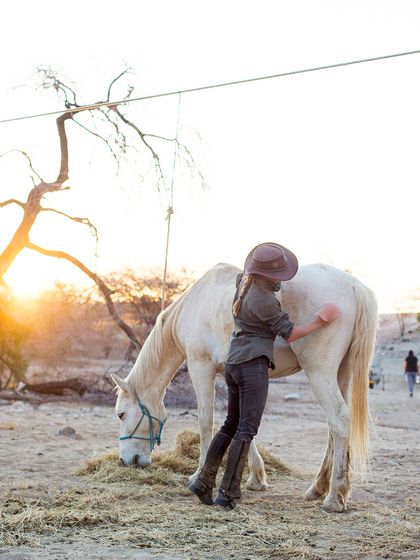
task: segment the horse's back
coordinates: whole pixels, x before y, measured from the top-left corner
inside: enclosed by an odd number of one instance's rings
[[[327,354],[334,356],[336,361],[341,361],[349,346],[354,328],[356,312],[356,299],[354,287],[359,281],[351,275],[328,265],[320,264],[301,265],[296,276],[291,280],[283,283],[279,296],[282,306],[295,324],[302,324],[312,320],[319,307],[326,302],[334,302],[339,305],[341,313],[340,318],[326,328],[318,331],[293,343],[292,348],[281,339],[277,338],[275,342],[275,351],[276,371],[271,373],[275,377],[293,373],[304,367],[309,362],[318,361]],[[236,285],[236,278],[241,269],[229,264],[220,263],[204,274],[184,295],[177,316],[175,328],[177,340],[187,356],[193,356],[198,359],[209,360],[222,363],[226,354],[230,337],[233,330],[232,303]]]
[[[320,264],[301,265],[296,276],[290,282],[285,282],[282,287],[280,299],[283,307],[289,314],[291,320],[297,324],[302,324],[314,319],[315,313],[324,302],[335,302],[340,307],[340,317],[330,325],[292,343],[292,348],[304,370],[317,364],[321,367],[328,368],[338,367],[348,350],[352,339],[355,323],[357,304],[355,285],[361,286],[365,289],[359,280],[350,274],[328,265]]]

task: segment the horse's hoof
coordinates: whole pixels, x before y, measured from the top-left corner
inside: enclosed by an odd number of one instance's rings
[[[308,501],[313,501],[318,500],[323,497],[324,494],[320,493],[316,488],[315,486],[311,486],[306,492],[305,495],[305,500]]]
[[[250,477],[247,482],[245,487],[249,490],[256,491],[265,491],[269,488],[269,484],[266,482],[262,482],[257,479],[258,478]]]
[[[324,501],[322,507],[323,510],[329,513],[342,513],[347,510],[346,509],[346,505],[330,497],[327,497]]]

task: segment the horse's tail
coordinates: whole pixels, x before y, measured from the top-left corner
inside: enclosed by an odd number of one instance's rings
[[[361,472],[365,471],[368,462],[369,442],[368,428],[369,420],[368,394],[369,388],[369,367],[374,349],[378,319],[376,298],[373,292],[357,280],[353,286],[356,299],[356,317],[350,346],[339,372],[339,376],[343,373],[351,378],[350,429],[350,444],[352,467]]]

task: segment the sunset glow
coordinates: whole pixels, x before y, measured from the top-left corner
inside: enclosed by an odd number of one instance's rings
[[[73,269],[66,263],[61,262],[57,260],[49,259],[33,253],[25,252],[18,258],[5,276],[5,280],[10,287],[17,296],[34,297],[53,286],[55,282],[74,284],[80,287],[92,284],[92,282],[87,280],[78,269]]]
[[[175,273],[186,266],[197,277],[220,261],[240,266],[252,246],[271,239],[289,247],[298,255],[300,263],[324,262],[352,272],[376,292],[381,312],[400,308],[417,311],[412,295],[420,277],[417,236],[412,228],[412,213],[420,204],[418,160],[420,117],[418,102],[420,92],[419,57],[413,56],[184,95],[180,115],[180,139],[189,147],[210,187],[203,191],[184,164],[177,165],[174,183],[174,205],[169,254],[169,270]],[[179,8],[168,3],[167,16],[162,23],[163,42],[152,27],[142,31],[98,27],[98,38],[116,37],[111,49],[92,52],[92,43],[77,43],[69,54],[62,41],[51,39],[52,27],[30,48],[5,61],[8,81],[0,86],[4,117],[25,112],[63,108],[62,100],[36,88],[36,80],[16,89],[48,55],[48,64],[62,70],[86,101],[98,100],[124,65],[118,52],[130,53],[130,64],[139,64],[130,80],[141,94],[237,79],[408,50],[418,35],[415,17],[390,5],[352,3],[352,10],[328,8],[334,16],[336,34],[330,39],[331,29],[311,3],[305,3],[305,12],[318,20],[321,27],[315,31],[310,17],[303,19],[298,4],[283,5],[290,21],[300,21],[298,37],[286,26],[278,33],[278,17],[264,19],[264,31],[256,26],[252,11],[246,10],[238,39],[244,50],[237,52],[230,45],[230,30],[222,29],[220,42],[214,43],[213,34],[202,28],[174,34],[172,23]],[[44,247],[66,251],[100,274],[131,268],[136,271],[161,270],[164,263],[168,190],[157,191],[154,174],[148,171],[149,162],[126,158],[117,177],[115,162],[101,141],[68,121],[70,160],[70,190],[46,196],[44,204],[75,216],[88,217],[99,231],[98,247],[87,227],[48,211],[39,216],[31,232],[31,241]],[[54,178],[60,163],[55,116],[6,124],[0,140],[0,152],[25,147],[42,176]],[[35,294],[58,281],[79,284],[87,280],[73,265],[26,251],[20,255],[5,278],[18,294]],[[176,96],[135,103],[123,109],[149,133],[172,137],[176,129],[178,100]],[[25,200],[32,185],[27,164],[15,154],[1,159],[2,198]],[[1,209],[0,250],[8,242],[21,218],[21,209],[13,205]],[[173,150],[161,151],[167,186],[172,181]],[[208,30],[222,26],[217,10],[205,9]],[[153,20],[155,7],[142,7]],[[166,48],[173,40],[178,45],[175,53]],[[378,8],[387,24],[375,20]],[[232,17],[237,15],[234,7],[224,7]],[[9,6],[16,20],[20,8]],[[31,7],[22,25],[29,25]],[[160,149],[159,140],[151,139],[155,149]],[[193,38],[201,47],[191,50]],[[358,29],[358,42],[354,42],[354,29]],[[22,34],[31,32],[23,26]]]

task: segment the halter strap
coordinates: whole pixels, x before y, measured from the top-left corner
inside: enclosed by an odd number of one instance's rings
[[[140,419],[136,426],[129,436],[120,436],[119,439],[121,441],[131,439],[149,440],[150,444],[150,451],[152,452],[155,446],[161,444],[161,436],[164,424],[165,424],[166,420],[161,420],[151,415],[148,409],[140,400],[136,395],[137,402],[142,414]],[[145,437],[139,436],[134,435],[141,423],[145,417],[147,417],[149,426],[149,437]],[[157,434],[155,435],[153,431],[153,420],[156,420],[159,424],[159,429]]]

